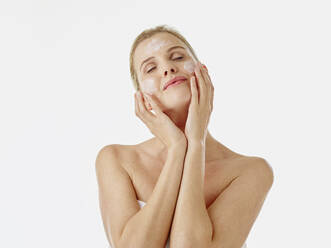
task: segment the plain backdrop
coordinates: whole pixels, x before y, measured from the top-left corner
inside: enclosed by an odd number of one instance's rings
[[[167,1],[45,0],[7,1],[1,0],[0,5],[0,105],[1,110],[0,133],[0,247],[66,248],[79,247],[108,247],[99,209],[95,164],[96,155],[101,148],[110,144],[137,144],[154,136],[134,113],[134,90],[129,71],[129,52],[134,39],[144,29],[164,24],[175,28],[186,37],[203,63],[207,65],[215,88],[214,107],[209,126],[210,133],[223,144],[238,153],[265,158],[274,169],[274,183],[246,241],[249,248],[309,247],[330,247],[330,220],[330,149],[331,19],[330,1],[311,0],[243,1]]]

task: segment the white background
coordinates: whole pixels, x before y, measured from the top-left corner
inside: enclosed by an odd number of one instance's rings
[[[0,101],[1,115],[0,142],[1,147],[0,196],[0,247],[48,247],[108,247],[99,210],[95,163],[96,154],[103,146],[111,144],[137,144],[154,136],[134,113],[134,90],[129,71],[129,52],[134,39],[144,29],[164,24],[174,27],[186,37],[203,63],[207,65],[215,88],[214,107],[209,127],[211,134],[220,142],[238,153],[265,158],[274,170],[274,184],[247,239],[248,248],[311,247],[330,247],[330,220],[330,145],[331,23],[331,9],[328,1],[281,0],[275,1],[144,1],[56,0],[0,1]]]

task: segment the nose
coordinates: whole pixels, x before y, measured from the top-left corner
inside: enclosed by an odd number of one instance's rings
[[[174,67],[172,65],[168,67],[164,72],[164,76],[167,76],[169,71],[171,71],[173,73],[176,71]]]

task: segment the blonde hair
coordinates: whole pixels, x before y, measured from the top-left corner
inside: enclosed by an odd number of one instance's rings
[[[169,33],[173,35],[179,39],[185,44],[192,54],[197,61],[199,61],[193,49],[187,40],[174,28],[167,25],[160,25],[153,28],[150,28],[145,30],[138,35],[134,41],[130,52],[130,70],[131,78],[133,82],[133,85],[136,91],[139,90],[139,84],[137,75],[134,66],[134,53],[137,47],[142,41],[151,37],[155,34],[158,33],[165,32]]]

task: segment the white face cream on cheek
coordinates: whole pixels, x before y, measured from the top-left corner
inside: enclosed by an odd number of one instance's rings
[[[141,84],[142,92],[145,92],[150,94],[154,94],[158,90],[156,86],[155,81],[152,79],[146,79],[144,80],[143,80]]]
[[[189,49],[186,49],[187,52],[192,60],[188,61],[187,60],[184,64],[184,69],[190,73],[191,74],[193,74],[195,68],[197,64],[197,61],[192,54]]]
[[[195,65],[193,61],[186,61],[184,64],[184,70],[185,70],[191,74],[194,72]]]

